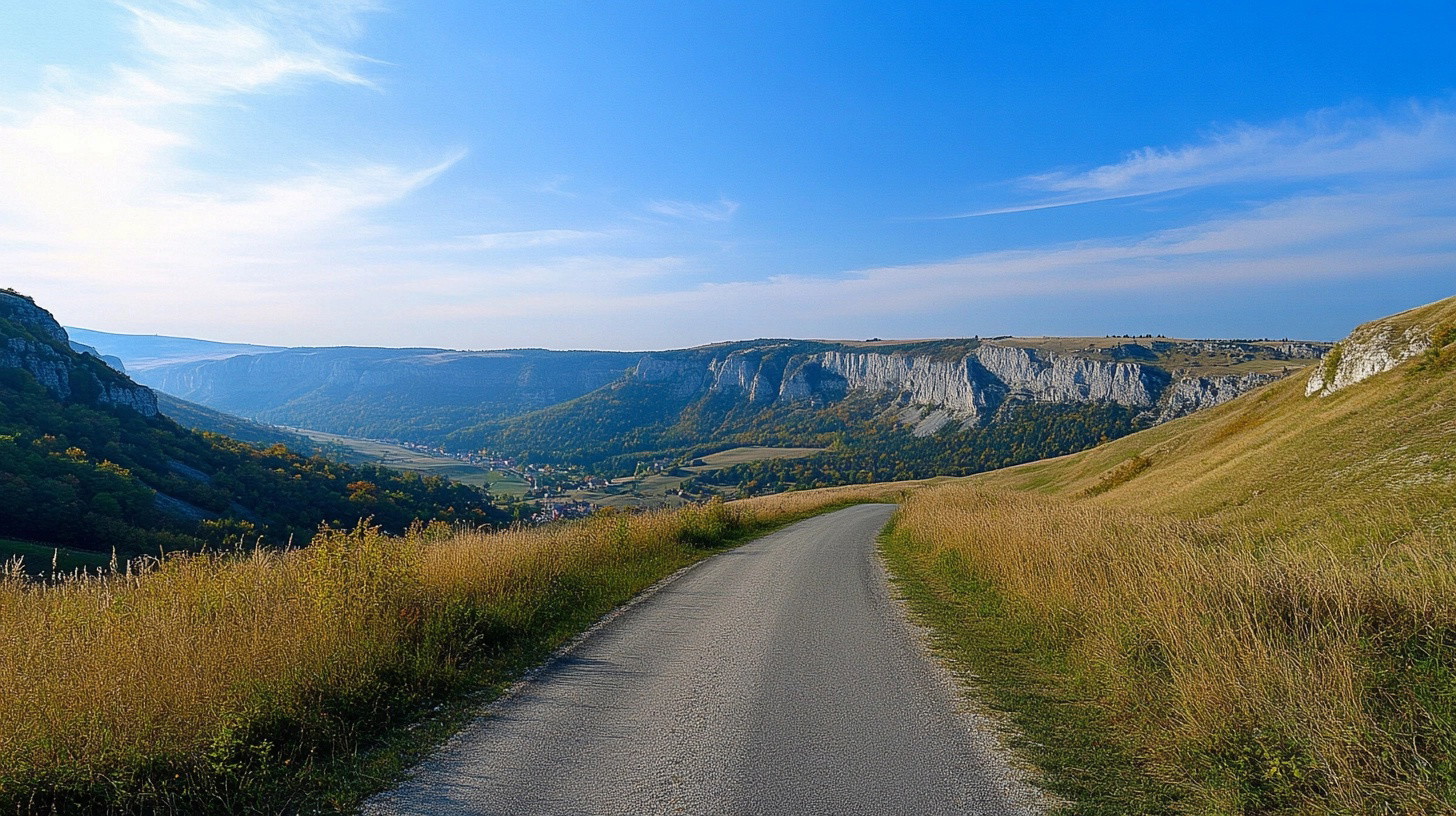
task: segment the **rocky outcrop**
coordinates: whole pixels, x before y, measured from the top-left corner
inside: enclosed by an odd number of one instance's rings
[[[1389,370],[1406,360],[1425,353],[1432,347],[1431,333],[1425,328],[1413,326],[1402,329],[1385,322],[1378,322],[1360,326],[1331,350],[1324,363],[1312,372],[1306,385],[1306,396],[1325,396]]]
[[[1023,401],[1046,402],[1114,402],[1132,407],[1147,408],[1156,404],[1169,379],[1168,374],[1161,369],[1137,363],[1111,362],[1057,354],[1040,355],[1032,350],[1018,347],[993,345],[980,347],[972,353],[976,361],[1006,388],[1008,397]]]
[[[966,359],[943,361],[927,357],[905,355],[830,351],[817,355],[814,360],[825,372],[841,378],[845,389],[874,394],[888,394],[910,404],[940,406],[962,416],[973,416],[987,407],[987,394],[984,386],[977,383]]]
[[[56,399],[127,408],[150,418],[158,413],[156,396],[151,390],[138,385],[100,361],[99,357],[93,360],[71,348],[65,331],[50,313],[26,297],[7,291],[0,291],[0,368],[17,368],[26,371]]]
[[[7,320],[42,339],[64,344],[68,343],[68,337],[65,331],[49,312],[35,304],[30,298],[8,290],[0,290],[0,320]]]
[[[1073,403],[1110,402],[1145,410],[1158,421],[1167,421],[1223,402],[1281,378],[1273,374],[1174,377],[1159,367],[1138,363],[1114,362],[1057,354],[1044,354],[1021,347],[989,345],[974,349],[963,361],[953,363],[899,355],[828,353],[822,358],[825,368],[844,377],[850,388],[875,393],[896,395],[901,402],[932,408],[917,424],[917,433],[934,433],[950,419],[972,420],[1009,402]]]
[[[712,382],[711,373],[694,361],[685,360],[653,355],[646,355],[640,359],[630,376],[632,380],[653,384],[666,384],[673,395],[683,399],[705,388]]]
[[[767,404],[776,401],[782,388],[784,361],[776,352],[785,346],[768,346],[762,349],[747,349],[735,351],[720,359],[716,359],[708,366],[712,377],[711,392],[723,394],[736,394],[753,404]]]
[[[159,412],[157,398],[151,389],[124,380],[98,382],[100,391],[95,399],[96,403],[118,407],[127,408],[147,417],[156,416]]]
[[[1250,373],[1242,375],[1226,375],[1210,377],[1183,377],[1173,382],[1162,398],[1157,421],[1165,421],[1226,402],[1242,394],[1281,379],[1282,375],[1259,373]]]

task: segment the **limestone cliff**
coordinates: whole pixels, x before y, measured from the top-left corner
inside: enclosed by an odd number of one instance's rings
[[[26,297],[9,291],[0,290],[0,368],[19,368],[29,373],[57,399],[128,408],[148,417],[158,414],[156,395],[151,390],[136,384],[95,357],[78,353],[70,347],[67,334],[51,314]]]
[[[1431,329],[1422,325],[1402,326],[1388,319],[1362,325],[1334,347],[1323,364],[1312,371],[1306,386],[1306,396],[1325,396],[1389,370],[1406,360],[1423,354],[1433,346]]]
[[[1077,403],[1110,402],[1134,408],[1155,421],[1166,421],[1222,402],[1281,378],[1277,373],[1210,374],[1161,366],[1157,362],[1127,362],[1128,352],[1085,355],[1038,350],[1005,342],[976,342],[968,349],[865,351],[819,344],[765,342],[753,345],[645,355],[629,377],[638,382],[669,385],[672,396],[683,399],[700,393],[730,394],[754,404],[831,403],[855,393],[908,409],[897,416],[916,427],[916,433],[930,433],[952,421],[969,425],[983,421],[1005,405],[1032,403]],[[1302,362],[1318,357],[1321,347],[1314,344],[1256,345],[1199,340],[1193,343],[1138,346],[1153,361],[1174,350],[1199,353],[1213,349]]]

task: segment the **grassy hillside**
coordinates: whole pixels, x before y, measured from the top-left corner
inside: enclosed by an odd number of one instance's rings
[[[1226,404],[1074,455],[984,474],[910,498],[886,551],[920,609],[938,624],[958,658],[980,675],[1030,734],[1033,753],[1089,812],[1172,809],[1198,813],[1434,813],[1456,811],[1456,425],[1456,304],[1455,298],[1379,322],[1366,333],[1401,335],[1412,326],[1435,346],[1393,369],[1326,396],[1305,396],[1305,376],[1292,377]],[[1137,788],[1142,799],[1119,799],[1087,776],[1092,763],[1067,758],[1090,728],[1099,748],[1116,747],[1153,783]]]

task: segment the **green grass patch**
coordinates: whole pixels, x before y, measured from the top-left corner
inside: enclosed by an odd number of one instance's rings
[[[692,459],[690,465],[686,469],[691,472],[708,472],[743,463],[767,460],[802,458],[823,452],[825,448],[811,447],[744,446],[721,451]]]
[[[1152,461],[1141,454],[1137,454],[1121,463],[1103,476],[1098,483],[1086,491],[1086,495],[1091,496],[1099,495],[1128,482],[1151,467]]]
[[[503,496],[523,497],[529,491],[529,486],[525,479],[517,473],[498,470],[490,470],[485,475],[486,486],[494,495]]]
[[[1094,689],[1074,673],[1063,657],[1064,651],[1035,626],[1020,618],[990,583],[981,579],[954,551],[930,559],[905,531],[893,528],[881,538],[881,549],[894,580],[916,617],[930,628],[936,649],[959,670],[977,678],[976,693],[988,705],[1007,714],[1017,729],[1012,746],[1041,771],[1040,785],[1070,803],[1064,812],[1081,816],[1113,816],[1175,813],[1178,791],[1153,779],[1140,765],[1131,746],[1114,739],[1106,710],[1097,704]]]
[[[60,573],[72,572],[79,569],[94,569],[109,567],[111,555],[89,551],[16,540],[0,539],[0,562],[7,562],[14,558],[20,558],[23,572],[33,575],[49,574],[53,571]]]
[[[1451,325],[1433,332],[1431,348],[1411,367],[1412,375],[1427,375],[1444,373],[1456,367],[1456,325]]]
[[[463,484],[495,490],[497,484],[502,485],[501,494],[525,494],[525,482],[518,475],[506,473],[459,459],[419,450],[393,443],[347,436],[306,429],[289,429],[322,446],[329,456],[351,464],[373,464],[430,476],[444,477]]]

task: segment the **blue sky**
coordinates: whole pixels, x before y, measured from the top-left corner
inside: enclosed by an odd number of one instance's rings
[[[1334,338],[1361,321],[1456,293],[1456,7],[1449,3],[840,3],[365,0],[51,0],[0,5],[0,283],[33,294],[70,326],[269,343],[645,349],[760,336],[857,337],[1128,333]]]

